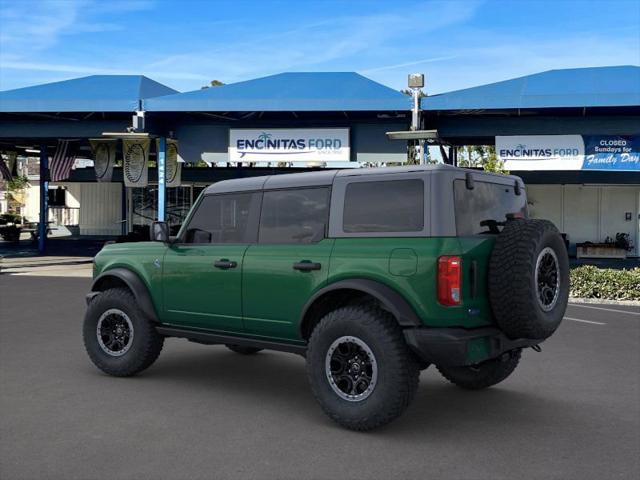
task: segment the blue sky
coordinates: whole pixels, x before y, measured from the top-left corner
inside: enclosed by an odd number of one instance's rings
[[[397,89],[405,87],[407,73],[418,71],[427,74],[427,92],[433,94],[557,68],[630,64],[640,65],[640,0],[578,1],[564,0],[546,1],[508,0],[464,1],[270,1],[68,0],[0,0],[0,90],[94,74],[143,74],[182,91],[198,89],[213,78],[229,83],[286,71],[356,71]]]

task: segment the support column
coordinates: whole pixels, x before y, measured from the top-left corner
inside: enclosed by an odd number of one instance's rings
[[[46,249],[47,230],[48,222],[48,183],[49,173],[48,158],[45,144],[40,145],[40,146],[40,167],[39,171],[40,181],[40,209],[38,231],[38,249],[40,254],[44,254]]]
[[[157,221],[165,221],[166,184],[166,137],[160,137],[158,144],[157,160],[158,182],[158,200],[157,205],[158,209],[157,216]]]
[[[127,198],[127,190],[124,184],[124,178],[121,187],[121,234],[125,237],[128,233],[128,222],[127,215],[128,211]]]

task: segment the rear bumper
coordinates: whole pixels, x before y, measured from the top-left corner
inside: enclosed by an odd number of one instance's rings
[[[419,356],[422,361],[438,365],[455,366],[473,365],[497,357],[506,352],[514,349],[533,346],[539,344],[541,340],[521,339],[509,339],[499,329],[492,327],[485,327],[476,329],[450,328],[410,328],[403,331],[407,343],[413,352]]]

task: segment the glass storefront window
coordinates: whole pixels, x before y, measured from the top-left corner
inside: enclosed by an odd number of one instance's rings
[[[144,188],[131,188],[131,193],[132,231],[141,235],[146,235],[150,224],[154,221],[157,215],[157,185],[151,185]],[[167,188],[166,195],[166,211],[165,220],[169,226],[171,235],[176,235],[180,227],[187,215],[192,204],[192,198],[195,200],[204,187],[193,187],[189,185],[171,188]]]

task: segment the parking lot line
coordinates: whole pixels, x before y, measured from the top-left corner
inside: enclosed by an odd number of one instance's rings
[[[570,306],[574,306],[578,307],[594,309],[620,313],[632,315],[640,316],[640,312],[636,312],[623,310],[613,309],[601,307],[597,307],[583,304],[571,303]]]
[[[606,323],[593,321],[580,319],[569,317],[564,317],[565,320],[568,320],[578,322],[586,323],[591,324],[602,325],[606,325]]]

